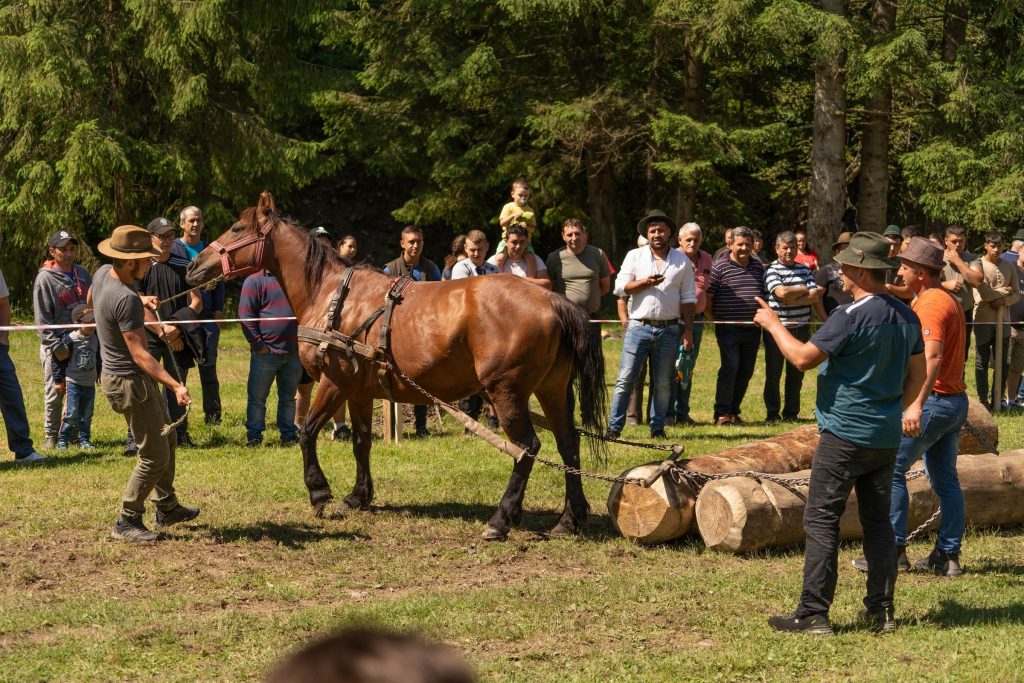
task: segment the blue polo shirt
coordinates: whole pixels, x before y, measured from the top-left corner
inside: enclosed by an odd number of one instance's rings
[[[874,448],[898,448],[902,434],[903,385],[911,356],[924,352],[920,322],[915,313],[896,298],[885,295],[869,295],[851,303],[837,307],[810,341],[829,357],[819,368],[816,415],[820,431],[827,431],[858,446]]]

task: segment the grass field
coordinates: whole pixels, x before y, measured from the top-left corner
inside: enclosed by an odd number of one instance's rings
[[[708,552],[697,538],[645,549],[616,535],[604,509],[609,485],[591,480],[584,482],[593,511],[585,536],[544,542],[535,534],[552,526],[562,501],[563,479],[557,472],[537,466],[527,494],[524,524],[505,543],[487,544],[479,537],[506,484],[511,460],[447,422],[442,435],[393,447],[375,441],[373,459],[377,497],[373,509],[315,520],[307,503],[298,448],[278,448],[276,434],[268,433],[269,447],[243,447],[247,353],[237,326],[221,337],[225,424],[211,428],[192,420],[198,448],[178,451],[177,489],[184,503],[201,505],[203,515],[159,544],[136,548],[108,537],[133,460],[120,456],[124,423],[99,397],[94,425],[96,453],[67,452],[52,465],[30,469],[0,465],[0,681],[257,680],[281,657],[320,634],[355,623],[418,631],[454,646],[486,680],[532,681],[827,680],[1013,680],[1023,677],[1024,597],[1024,537],[1020,530],[969,532],[962,557],[967,574],[952,581],[918,573],[899,577],[896,634],[877,636],[855,625],[865,579],[849,565],[860,548],[844,545],[833,619],[839,635],[830,639],[775,634],[765,624],[767,615],[792,611],[801,586],[802,551],[793,548],[739,557]],[[713,338],[707,336],[696,374],[696,416],[704,426],[667,429],[694,456],[782,431],[756,423],[723,430],[709,426],[717,355]],[[32,420],[41,421],[41,377],[34,334],[16,333],[12,349]],[[322,462],[339,498],[350,489],[354,470],[349,446],[320,439]],[[614,446],[604,472],[615,474],[655,454]],[[1020,414],[998,416],[1003,449],[1023,446]],[[748,422],[764,419],[760,368],[743,407]],[[804,412],[809,418],[814,394],[814,374],[805,379]],[[606,341],[610,377],[617,366],[618,342]],[[927,554],[932,538],[911,545],[912,560]],[[544,435],[544,455],[555,454],[552,440]],[[626,436],[644,438],[647,429],[633,429]]]

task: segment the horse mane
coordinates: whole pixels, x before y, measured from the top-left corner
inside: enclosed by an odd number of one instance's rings
[[[296,221],[286,218],[281,218],[282,221],[306,231],[307,237],[307,244],[304,271],[305,282],[311,294],[315,293],[323,281],[324,269],[327,264],[331,263],[347,268],[351,267],[361,270],[381,271],[381,270],[366,262],[357,263],[347,258],[341,256],[332,248],[303,228]]]

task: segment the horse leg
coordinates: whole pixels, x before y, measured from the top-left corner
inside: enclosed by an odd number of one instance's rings
[[[374,495],[373,483],[370,471],[371,429],[372,422],[373,404],[372,400],[357,401],[349,398],[349,409],[353,435],[352,439],[354,456],[356,461],[356,475],[355,482],[352,492],[344,498],[344,502],[347,507],[355,509],[364,509],[369,507]]]
[[[342,400],[339,390],[331,383],[322,381],[318,390],[309,414],[298,433],[300,446],[303,458],[304,480],[315,516],[322,517],[326,506],[333,498],[329,484],[323,472],[318,459],[316,445],[319,433]]]
[[[580,468],[580,438],[573,425],[564,391],[537,393],[542,409],[549,422],[549,427],[554,435],[562,461],[567,467]],[[566,495],[564,509],[556,525],[547,533],[551,536],[563,536],[582,532],[590,509],[583,490],[581,477],[577,474],[566,472]],[[556,393],[563,398],[555,398]]]
[[[506,540],[510,528],[519,524],[522,517],[522,506],[528,481],[534,462],[532,458],[524,457],[515,463],[506,489],[496,510],[483,534],[484,540]],[[539,452],[540,443],[529,417],[528,401],[514,401],[497,395],[495,399],[495,407],[502,427],[512,441],[525,446],[533,453]]]

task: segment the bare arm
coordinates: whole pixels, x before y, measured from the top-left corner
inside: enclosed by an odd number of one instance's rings
[[[777,300],[783,303],[793,305],[807,303],[811,302],[805,299],[811,290],[805,285],[797,285],[787,286],[781,285],[774,288],[771,293]]]
[[[904,380],[903,389],[904,389],[903,400],[904,409],[911,405],[917,398],[921,392],[927,375],[925,354],[921,353],[910,356],[907,374]]]
[[[10,326],[11,309],[9,297],[2,297],[0,300],[0,326]],[[0,331],[0,344],[9,345],[9,333],[6,331]]]
[[[979,270],[975,270],[964,261],[959,253],[956,249],[947,249],[943,259],[953,266],[963,277],[965,282],[972,287],[977,287],[983,280],[983,273]]]
[[[191,400],[185,386],[173,378],[156,360],[148,351],[143,328],[122,332],[123,336],[130,354],[133,360],[145,374],[174,392],[179,405],[187,405]]]
[[[801,371],[805,371],[815,368],[827,359],[827,355],[811,342],[802,342],[792,335],[784,326],[777,315],[761,297],[754,297],[760,307],[754,318],[754,322],[771,334],[779,349],[787,360]]]
[[[601,295],[604,295],[608,293],[611,287],[611,280],[610,276],[599,277],[599,290]]]
[[[682,337],[682,341],[684,348],[688,351],[693,348],[693,327],[695,303],[683,303],[680,307],[680,313],[685,325],[684,331]]]

